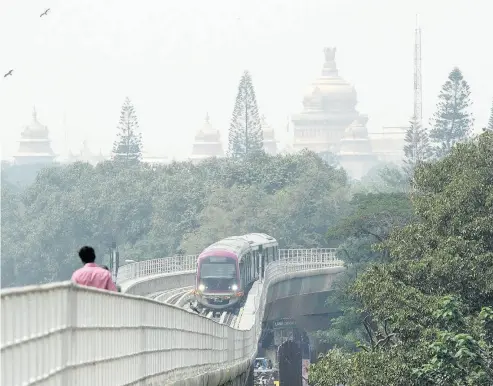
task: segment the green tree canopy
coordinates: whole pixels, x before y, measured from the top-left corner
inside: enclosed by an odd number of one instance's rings
[[[415,172],[416,190],[412,198],[416,219],[408,225],[394,230],[379,248],[389,252],[389,260],[370,266],[352,285],[349,292],[360,305],[359,310],[368,317],[363,325],[371,343],[362,345],[362,350],[355,354],[339,351],[331,352],[314,367],[311,376],[315,383],[323,385],[355,385],[378,384],[421,385],[478,385],[491,384],[492,343],[491,338],[491,309],[484,307],[493,304],[493,179],[493,133],[485,133],[472,141],[455,146],[449,155],[439,161],[422,165]]]
[[[359,193],[354,196],[348,204],[343,216],[333,227],[329,228],[327,235],[329,243],[335,246],[339,246],[338,252],[339,256],[347,265],[347,271],[339,276],[334,285],[334,289],[330,294],[327,301],[328,306],[333,309],[340,309],[344,314],[333,319],[328,330],[318,331],[315,335],[321,342],[331,347],[337,346],[352,350],[356,349],[357,342],[368,340],[361,322],[365,314],[361,309],[361,302],[349,291],[357,277],[372,263],[377,262],[388,261],[388,253],[385,249],[381,250],[375,250],[374,246],[388,239],[392,231],[401,227],[412,221],[413,217],[413,212],[409,196],[404,193],[373,193],[365,194]]]
[[[347,197],[347,182],[345,173],[326,164],[315,153],[303,152],[295,155],[271,157],[263,153],[246,159],[209,159],[196,166],[188,162],[177,162],[164,166],[149,166],[144,163],[126,166],[119,162],[107,161],[94,166],[84,163],[77,163],[42,170],[33,184],[23,191],[16,191],[4,183],[2,187],[2,276],[4,286],[21,285],[67,279],[80,264],[75,253],[80,246],[88,244],[96,248],[99,261],[103,263],[112,240],[118,243],[122,259],[141,260],[169,256],[180,253],[196,253],[214,241],[233,234],[260,231],[276,236],[284,247],[309,247],[326,246],[325,230],[338,219]]]

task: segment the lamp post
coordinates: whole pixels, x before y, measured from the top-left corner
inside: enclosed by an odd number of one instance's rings
[[[118,270],[119,264],[119,252],[116,245],[116,242],[112,242],[110,249],[110,269],[115,280],[117,279]]]

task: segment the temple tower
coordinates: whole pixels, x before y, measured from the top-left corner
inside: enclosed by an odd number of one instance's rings
[[[196,162],[211,157],[223,157],[224,153],[221,141],[220,140],[220,132],[212,127],[210,123],[209,115],[207,114],[202,128],[196,133],[193,145],[191,159]]]
[[[359,115],[355,108],[357,103],[357,96],[354,87],[339,76],[335,60],[336,48],[324,48],[325,60],[321,75],[310,87],[303,100],[303,111],[299,114],[293,116],[292,120],[294,127],[293,149],[298,150],[307,148],[318,153],[328,151],[339,153],[340,142],[346,129]]]
[[[273,128],[269,125],[268,124],[264,115],[262,115],[261,120],[261,124],[263,132],[263,147],[265,152],[270,155],[276,155],[277,153],[277,142],[275,136],[275,132]]]
[[[19,148],[17,152],[14,156],[15,163],[20,165],[31,164],[52,164],[56,156],[51,147],[51,141],[49,138],[49,132],[47,127],[42,125],[38,120],[36,110],[33,108],[32,120],[31,124],[25,127],[21,134],[21,138],[19,141]]]

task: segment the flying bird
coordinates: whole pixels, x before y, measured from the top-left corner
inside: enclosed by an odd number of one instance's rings
[[[44,16],[47,15],[50,10],[50,8],[47,9],[39,16],[42,17]]]
[[[12,76],[13,70],[12,68],[11,70],[4,75],[4,79],[5,78],[9,76]]]

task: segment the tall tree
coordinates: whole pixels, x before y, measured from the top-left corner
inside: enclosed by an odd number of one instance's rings
[[[490,116],[487,128],[489,130],[493,130],[493,103],[492,101],[491,113],[490,111]]]
[[[415,167],[428,159],[430,155],[430,150],[429,139],[425,128],[422,128],[419,122],[414,117],[411,121],[405,137],[404,156],[404,169],[408,175],[412,175]]]
[[[238,92],[231,121],[229,132],[229,155],[235,157],[245,157],[249,155],[263,151],[263,136],[261,124],[254,90],[251,77],[248,71],[245,71],[242,77],[238,88]]]
[[[142,156],[142,140],[137,118],[134,108],[129,98],[127,96],[122,107],[118,128],[119,132],[113,146],[113,159],[126,165],[134,164],[139,162]]]
[[[430,139],[432,143],[434,156],[440,158],[448,154],[453,146],[453,145],[466,139],[471,131],[473,120],[472,114],[467,110],[471,104],[470,95],[471,94],[469,85],[464,79],[460,70],[456,66],[449,75],[448,79],[443,86],[438,98],[437,110],[432,120],[432,129],[430,133]]]

